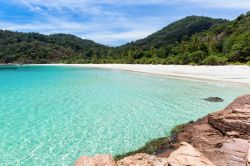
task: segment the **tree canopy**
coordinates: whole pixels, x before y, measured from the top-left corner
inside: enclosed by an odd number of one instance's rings
[[[68,34],[62,34],[44,35],[37,33],[28,33],[14,32],[6,30],[0,30],[0,63],[88,63],[132,63],[155,64],[176,64],[221,65],[230,63],[241,64],[250,64],[250,12],[240,15],[237,19],[230,21],[197,16],[190,16],[173,23],[145,38],[134,42],[129,43],[119,47],[110,47],[106,46]]]

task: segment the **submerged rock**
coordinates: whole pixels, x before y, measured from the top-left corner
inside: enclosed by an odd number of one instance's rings
[[[204,100],[212,102],[223,102],[224,100],[224,99],[217,97],[211,97],[204,99]]]

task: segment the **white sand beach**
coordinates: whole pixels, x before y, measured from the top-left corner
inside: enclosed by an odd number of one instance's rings
[[[96,68],[100,68],[120,70],[121,70],[146,73],[163,75],[179,77],[183,77],[197,79],[210,80],[219,81],[223,81],[237,83],[250,84],[250,66],[240,65],[215,66],[201,66],[179,65],[151,65],[129,64],[55,64],[53,65],[68,66],[87,67]]]

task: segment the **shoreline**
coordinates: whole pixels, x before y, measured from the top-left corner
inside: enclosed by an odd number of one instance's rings
[[[80,156],[75,162],[75,166],[81,166],[85,163],[93,162],[96,165],[103,165],[103,161],[109,165],[115,166],[136,165],[160,165],[184,165],[182,164],[191,165],[221,166],[230,165],[250,165],[250,131],[249,126],[250,114],[250,93],[237,98],[230,104],[222,110],[211,113],[195,121],[191,121],[177,126],[173,128],[170,135],[163,137],[154,139],[148,142],[143,146],[133,151],[114,156],[106,154],[91,156]]]
[[[105,69],[118,70],[134,72],[150,74],[166,76],[191,79],[209,81],[225,82],[232,83],[242,84],[246,85],[250,85],[250,66],[242,65],[237,65],[215,66],[200,66],[178,65],[154,65],[134,64],[30,64],[37,66],[61,66],[76,67],[99,68]]]

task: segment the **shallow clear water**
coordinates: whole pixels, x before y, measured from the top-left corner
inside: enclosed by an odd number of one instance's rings
[[[223,108],[232,101],[235,97],[243,94],[249,92],[249,87],[223,83],[197,81],[121,71],[83,68],[61,67],[44,67],[31,67],[5,68],[0,67],[0,165],[72,165],[77,158],[82,155],[93,155],[99,153],[110,153],[114,155],[133,150],[143,145],[145,142],[158,137],[165,136],[175,125],[202,117],[208,113]],[[213,103],[202,100],[211,96],[219,96],[226,100],[222,103]]]

